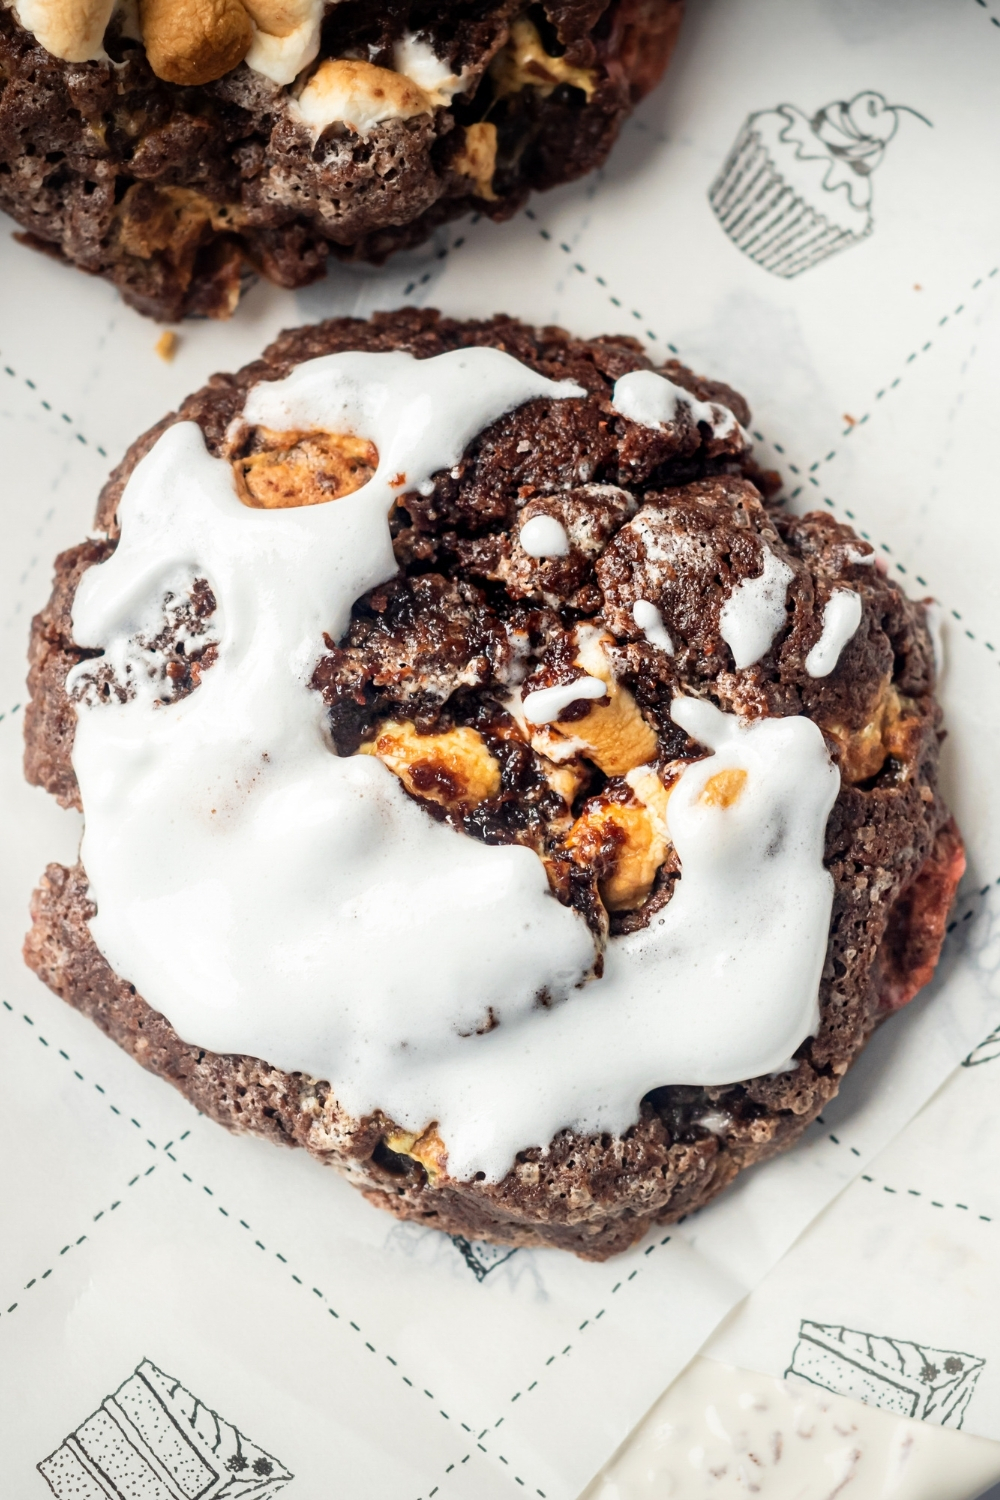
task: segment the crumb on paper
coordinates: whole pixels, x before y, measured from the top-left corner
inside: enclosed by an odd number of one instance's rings
[[[844,422],[850,427],[857,425],[857,419],[851,415],[846,413],[842,415]]]
[[[160,358],[167,362],[172,361],[176,353],[179,341],[177,333],[171,330],[164,330],[161,334],[154,347]]]
[[[913,286],[914,291],[922,291],[923,289],[922,285],[916,282]]]

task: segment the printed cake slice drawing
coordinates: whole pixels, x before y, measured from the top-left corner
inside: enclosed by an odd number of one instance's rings
[[[37,1467],[59,1500],[196,1500],[270,1500],[294,1477],[282,1464],[251,1441],[148,1359]]]
[[[878,167],[905,111],[930,124],[921,114],[905,105],[889,105],[880,93],[864,90],[849,100],[830,103],[809,116],[792,104],[784,104],[749,115],[708,196],[720,223],[735,245],[763,268],[788,280],[828,257],[865,239],[873,231],[871,174]]]
[[[896,1414],[959,1429],[985,1360],[962,1352],[937,1349],[904,1340],[873,1335],[843,1327],[803,1320],[786,1377],[795,1375],[825,1389]]]

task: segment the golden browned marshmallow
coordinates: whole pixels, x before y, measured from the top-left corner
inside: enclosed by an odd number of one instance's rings
[[[655,733],[643,718],[631,693],[615,683],[605,699],[596,702],[585,718],[560,727],[585,744],[584,754],[609,776],[618,776],[639,765],[645,764],[657,756],[658,744]]]
[[[599,880],[599,892],[607,910],[612,912],[631,910],[641,905],[650,892],[657,872],[666,855],[667,842],[659,822],[646,807],[637,802],[624,803],[597,798],[587,804],[568,835],[566,844],[577,863],[610,867],[612,872]]]
[[[183,86],[198,86],[217,79],[237,66],[247,54],[253,38],[253,25],[241,0],[140,0],[140,24],[148,62],[154,73],[163,80]]]
[[[443,1141],[437,1131],[435,1121],[421,1133],[395,1132],[384,1137],[385,1146],[396,1154],[409,1157],[417,1161],[424,1167],[430,1181],[446,1174],[447,1162],[447,1152]]]
[[[311,132],[315,140],[331,124],[339,122],[361,135],[367,134],[376,124],[389,119],[405,119],[433,111],[434,105],[424,90],[405,76],[360,60],[348,59],[328,59],[319,66],[297,99],[292,101],[289,109]]]
[[[490,122],[480,121],[465,127],[462,147],[452,163],[453,169],[462,175],[471,178],[475,187],[476,195],[488,201],[495,200],[497,196],[492,187],[492,180],[496,164],[497,136],[496,126]]]
[[[315,58],[319,50],[325,0],[243,0],[254,24],[254,38],[246,59],[247,66],[281,86],[289,85]]]
[[[823,723],[821,727],[838,743],[840,772],[844,782],[856,784],[877,775],[890,754],[904,764],[909,764],[917,750],[915,740],[920,736],[920,719],[909,711],[913,706],[886,678],[869,719],[859,730],[852,730],[839,723]]]
[[[500,791],[501,777],[499,764],[489,751],[481,735],[466,725],[437,735],[419,735],[411,722],[384,721],[375,740],[361,745],[359,753],[376,756],[397,775],[410,793],[449,808],[472,808]]]
[[[569,807],[585,787],[590,779],[590,775],[584,765],[577,761],[572,761],[558,765],[539,754],[540,768],[549,786],[561,796]]]
[[[725,809],[733,806],[742,794],[747,780],[747,771],[742,768],[726,768],[709,777],[705,783],[698,799],[707,805]]]
[[[674,786],[685,768],[685,762],[671,762],[659,772],[651,765],[640,766],[628,772],[624,778],[633,793],[643,805],[653,820],[654,825],[667,841],[667,805]]]
[[[593,71],[569,65],[562,57],[554,57],[545,52],[538,30],[528,18],[522,16],[512,23],[508,42],[496,55],[490,69],[498,97],[518,92],[526,87],[532,87],[546,97],[560,85],[565,83],[581,90],[589,102],[596,88],[596,78]]]
[[[549,832],[558,836],[564,836],[573,824],[572,806],[578,795],[586,788],[592,777],[592,772],[585,761],[575,759],[559,765],[555,763],[536,751],[536,764],[550,789],[560,797],[564,804],[563,812],[554,814],[548,809],[545,819]]]
[[[195,189],[169,186],[156,187],[140,181],[132,185],[125,194],[118,211],[118,231],[120,244],[128,253],[144,259],[169,248],[178,256],[195,250],[202,237],[206,224],[221,231],[234,229],[242,223],[244,215],[239,206],[219,203]]]
[[[558,761],[574,751],[585,756],[609,776],[618,776],[656,759],[659,747],[656,733],[643,717],[632,694],[614,679],[604,648],[613,638],[594,627],[578,628],[577,637],[579,645],[575,661],[590,676],[605,682],[607,689],[605,697],[594,700],[586,717],[570,721],[560,721],[532,734],[532,744],[539,751]]]
[[[313,0],[243,0],[245,7],[253,21],[260,30],[274,37],[285,37],[301,26],[309,17],[313,9]]]
[[[131,184],[117,208],[115,230],[118,250],[141,259],[148,259],[164,251],[167,262],[179,273],[182,284],[190,282],[199,248],[205,243],[207,227],[222,232],[235,229],[244,223],[246,215],[239,205],[219,203],[193,188],[158,186],[143,181]],[[244,256],[242,248],[233,240],[219,242],[215,251],[213,276],[216,290],[215,317],[230,317],[239,303]]]
[[[54,56],[69,62],[81,62],[104,57],[103,38],[115,7],[115,0],[17,0],[14,8],[21,26],[33,34],[39,45]]]
[[[634,800],[624,802],[601,796],[589,800],[565,841],[576,862],[599,866],[609,873],[599,880],[599,892],[607,911],[627,911],[639,907],[650,893],[658,870],[666,857],[670,844],[666,820],[667,806],[672,786],[666,786],[654,767],[647,765],[630,770],[625,779]],[[671,765],[665,773],[676,780],[676,773]]]
[[[311,505],[338,499],[359,489],[370,479],[378,464],[377,450],[368,440],[349,434],[277,432],[262,428],[256,432],[257,443],[264,443],[260,450],[234,461],[237,491],[243,503],[256,508],[280,508]]]

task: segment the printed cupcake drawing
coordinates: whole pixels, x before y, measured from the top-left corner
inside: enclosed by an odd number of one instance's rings
[[[763,268],[787,279],[866,238],[873,230],[871,177],[897,130],[901,111],[912,114],[927,124],[932,123],[905,105],[889,105],[880,93],[864,90],[848,101],[831,102],[810,116],[792,104],[783,104],[750,115],[709,193],[712,208],[735,245]]]

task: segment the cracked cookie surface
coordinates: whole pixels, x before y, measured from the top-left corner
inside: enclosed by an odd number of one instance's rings
[[[54,22],[34,35],[21,25],[12,4],[0,5],[0,206],[21,224],[23,241],[113,282],[131,307],[163,321],[192,316],[229,317],[254,273],[290,289],[321,278],[329,256],[381,262],[393,251],[418,245],[447,221],[474,211],[501,221],[520,209],[530,193],[576,178],[603,163],[627,114],[663,74],[679,29],[683,0],[552,0],[525,7],[523,1],[381,4],[325,0],[142,0],[140,7],[57,0],[30,13]]]
[[[639,345],[625,338],[585,341],[499,319],[475,325],[412,311],[294,330],[236,376],[218,377],[133,448],[102,494],[97,525],[108,534],[59,558],[54,596],[34,624],[26,762],[29,778],[71,805],[77,797],[70,758],[76,713],[64,687],[69,670],[100,683],[103,668],[73,643],[70,614],[78,579],[116,547],[116,506],[133,467],[171,421],[196,420],[212,453],[238,465],[267,443],[234,427],[251,384],[283,377],[304,360],[341,350],[405,350],[422,358],[477,343],[504,349],[541,374],[583,387],[579,401],[535,400],[490,424],[425,494],[402,487],[391,521],[398,576],[356,600],[346,632],[321,648],[312,686],[323,698],[334,752],[379,756],[430,817],[451,821],[458,836],[530,846],[542,859],[557,897],[580,912],[601,944],[643,928],[669,903],[682,871],[670,845],[664,810],[677,775],[705,752],[670,717],[678,691],[749,719],[805,715],[822,729],[842,782],[825,837],[835,897],[816,1034],[801,1046],[790,1070],[719,1087],[670,1086],[651,1090],[625,1136],[560,1134],[546,1149],[527,1147],[500,1183],[450,1178],[440,1146],[378,1114],[357,1120],[343,1113],[328,1082],[187,1045],[99,955],[86,925],[93,911],[84,870],[50,867],[36,896],[27,960],[53,988],[217,1120],[310,1150],[395,1213],[470,1236],[556,1245],[599,1259],[705,1202],[741,1169],[789,1145],[821,1110],[880,1019],[906,1001],[932,972],[962,860],[960,841],[937,789],[939,715],[925,614],[872,564],[868,547],[826,515],[790,516],[774,499],[777,477],[759,472],[740,426],[750,418],[741,397],[672,363],[664,371],[675,386],[737,418],[725,435],[684,421],[654,431],[615,413],[612,387],[623,374],[650,367]],[[197,675],[211,671],[212,581],[191,580],[188,594],[175,590],[140,653],[170,693],[198,691]],[[759,577],[765,549],[789,570],[783,622],[756,663],[737,670],[721,616],[734,591]],[[822,632],[825,605],[839,588],[862,598],[861,622],[829,674],[815,678],[805,665]],[[703,794],[722,808],[741,795],[733,771],[714,776]],[[560,709],[540,724],[527,720],[528,697],[556,692]],[[545,532],[558,555],[541,557],[525,528],[540,517],[562,529]],[[305,463],[284,476],[308,497],[316,468]],[[656,610],[660,632],[643,623],[642,603]]]

